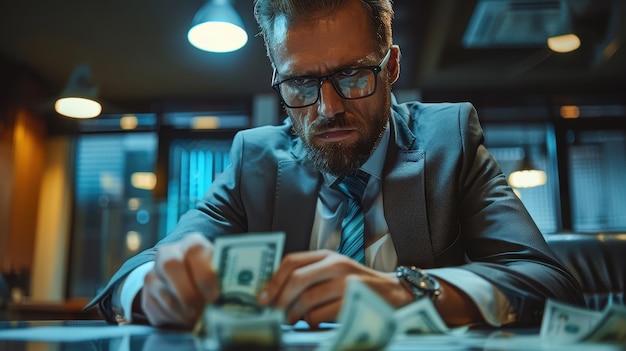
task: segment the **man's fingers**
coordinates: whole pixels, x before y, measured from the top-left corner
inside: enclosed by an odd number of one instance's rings
[[[182,310],[178,300],[173,296],[163,281],[162,282],[153,270],[146,275],[144,288],[141,289],[141,307],[149,323],[156,326],[177,325],[186,325],[185,317],[179,313]]]
[[[165,252],[161,255],[158,251],[155,263],[155,271],[159,279],[163,281],[169,293],[177,299],[182,313],[189,315],[194,313],[195,306],[202,303],[202,299],[193,282],[185,264],[184,259],[176,253]]]
[[[309,311],[305,314],[304,319],[309,325],[310,327],[314,329],[318,327],[320,323],[327,322],[334,322],[337,318],[342,306],[343,299],[339,298],[340,299],[335,299],[317,307]]]
[[[163,288],[167,290],[168,294],[159,294],[160,297],[168,296],[168,298],[174,299],[176,303],[161,303],[161,305],[178,305],[176,316],[182,316],[186,321],[195,320],[202,311],[207,299],[207,295],[217,295],[212,289],[216,288],[215,278],[215,274],[211,272],[210,260],[212,247],[210,241],[200,234],[190,234],[178,243],[163,246],[158,248],[155,260],[154,273],[163,284]],[[173,313],[165,313],[170,315]]]
[[[211,303],[216,301],[219,295],[219,284],[216,271],[214,269],[211,264],[212,256],[212,247],[205,245],[196,245],[190,247],[185,258],[185,264],[191,280],[195,285],[197,291],[202,298],[202,303]]]
[[[288,283],[293,286],[294,282],[294,271],[301,267],[306,266],[321,260],[329,255],[330,251],[324,250],[300,252],[290,254],[284,257],[278,269],[264,288],[260,294],[258,300],[259,304],[263,306],[270,304],[276,304],[285,287]],[[284,297],[280,307],[286,306]],[[294,292],[289,296],[296,294],[298,292]]]
[[[343,292],[345,291],[345,279],[341,278],[330,279],[314,285],[303,291],[289,307],[287,311],[287,318],[290,324],[305,316],[316,318],[323,318],[328,317],[328,319],[319,321],[332,321],[336,316],[338,309],[334,311],[330,310],[331,306],[341,306]]]
[[[307,265],[303,265],[293,270],[291,274],[279,293],[274,302],[276,306],[284,308],[291,306],[298,297],[305,291],[322,282],[330,282],[332,289],[339,289],[342,293],[344,284],[343,280],[346,275],[357,273],[363,267],[354,261],[347,257],[333,252],[328,253],[322,258]]]

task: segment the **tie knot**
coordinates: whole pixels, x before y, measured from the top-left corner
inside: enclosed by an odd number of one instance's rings
[[[362,172],[358,172],[356,175],[346,176],[341,179],[337,181],[336,186],[343,194],[352,199],[356,199],[360,201],[369,178],[369,174]]]

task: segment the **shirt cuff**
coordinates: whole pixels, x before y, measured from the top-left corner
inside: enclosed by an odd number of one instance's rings
[[[495,327],[499,327],[505,324],[511,323],[516,320],[516,314],[507,298],[498,288],[481,277],[472,272],[459,268],[438,268],[425,270],[428,273],[447,282],[465,292],[475,304],[483,317],[488,324]]]
[[[121,286],[120,299],[120,304],[123,312],[124,322],[127,323],[132,323],[132,306],[134,299],[143,286],[145,277],[154,266],[154,261],[150,261],[139,266],[130,272]]]

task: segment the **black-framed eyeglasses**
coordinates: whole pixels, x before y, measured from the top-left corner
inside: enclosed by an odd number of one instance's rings
[[[321,86],[324,81],[330,81],[338,95],[345,99],[358,99],[367,97],[372,95],[376,92],[378,74],[387,64],[390,57],[391,49],[389,49],[385,56],[379,64],[375,66],[363,66],[344,69],[327,76],[300,76],[286,79],[273,84],[272,88],[278,92],[285,106],[292,108],[299,108],[311,106],[319,101]],[[277,72],[274,70],[272,82],[276,79]]]

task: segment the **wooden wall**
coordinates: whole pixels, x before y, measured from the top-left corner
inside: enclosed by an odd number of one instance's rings
[[[29,273],[32,269],[41,183],[46,155],[46,120],[32,108],[45,97],[44,89],[40,82],[23,69],[12,69],[10,74],[2,74],[2,89],[0,89],[0,273]],[[24,284],[28,285],[28,277],[24,277]]]

